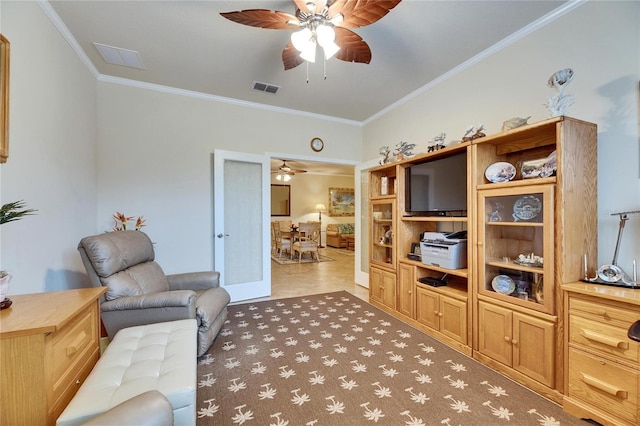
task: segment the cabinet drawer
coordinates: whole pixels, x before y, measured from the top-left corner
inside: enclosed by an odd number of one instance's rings
[[[595,300],[579,298],[574,296],[570,298],[569,306],[571,314],[581,314],[599,322],[622,328],[626,330],[636,321],[640,318],[637,308],[631,308],[627,309],[622,305],[612,306],[601,300]]]
[[[86,362],[73,369],[73,370],[65,382],[61,382],[57,392],[54,394],[48,415],[49,419],[55,421],[64,410],[89,375],[99,358],[99,348],[96,348],[94,352],[89,353]]]
[[[580,344],[592,349],[624,359],[636,362],[640,361],[640,345],[628,338],[626,328],[612,326],[596,321],[572,315],[570,317],[570,329],[569,336],[570,342]]]
[[[638,393],[640,385],[640,371],[630,369],[625,367],[575,349],[569,348],[569,372],[568,393],[570,397],[578,399],[615,415],[633,424],[638,424]]]
[[[76,373],[74,371],[86,362],[95,348],[99,348],[98,337],[98,326],[97,313],[95,307],[90,306],[75,317],[65,326],[59,331],[49,336],[47,352],[53,386],[54,395],[59,392],[58,387],[65,385],[70,379],[65,377]]]

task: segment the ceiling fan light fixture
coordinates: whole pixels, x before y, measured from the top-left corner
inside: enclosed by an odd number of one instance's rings
[[[293,32],[291,35],[291,41],[294,47],[300,52],[305,50],[309,44],[313,44],[312,37],[313,34],[309,28],[304,28],[299,31]]]
[[[335,31],[332,26],[324,25],[319,25],[316,30],[316,37],[318,42],[323,48],[325,54],[325,58],[329,59],[335,55],[341,48],[335,43]]]
[[[288,174],[284,173],[280,173],[276,176],[276,180],[281,181],[288,182],[290,179],[291,181],[291,176]]]
[[[335,26],[336,25],[338,25],[344,21],[344,17],[341,13],[337,13],[328,21]]]
[[[300,53],[300,57],[308,62],[314,63],[315,62],[316,52],[316,43],[312,42],[311,41]]]

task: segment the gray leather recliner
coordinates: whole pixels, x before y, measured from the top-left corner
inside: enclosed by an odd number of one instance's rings
[[[113,338],[119,330],[127,327],[192,318],[197,319],[198,329],[198,357],[207,351],[220,330],[227,316],[227,306],[230,300],[228,292],[219,286],[219,272],[212,271],[165,275],[162,269],[154,260],[155,256],[152,242],[144,232],[128,230],[109,232],[84,238],[79,242],[78,250],[93,286],[100,287],[105,285],[108,289],[101,299],[101,317],[109,337]]]

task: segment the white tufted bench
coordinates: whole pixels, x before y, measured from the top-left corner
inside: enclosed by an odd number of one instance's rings
[[[173,408],[175,425],[195,425],[196,413],[197,324],[195,319],[181,320],[126,328],[119,331],[109,345],[88,377],[72,400],[57,420],[57,426],[80,425],[86,421],[135,396],[150,390],[157,390],[166,396]]]

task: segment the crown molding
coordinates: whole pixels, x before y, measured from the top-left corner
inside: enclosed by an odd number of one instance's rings
[[[571,0],[561,6],[505,38],[466,61],[445,73],[421,87],[361,122],[363,126],[372,122],[431,89],[487,58],[520,40],[586,3],[589,0]]]

